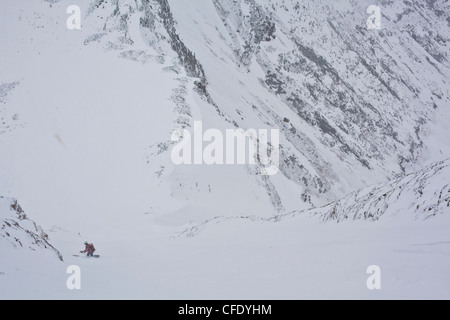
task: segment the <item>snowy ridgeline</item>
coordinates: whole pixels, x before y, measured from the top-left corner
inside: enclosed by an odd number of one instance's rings
[[[418,220],[425,220],[440,215],[450,213],[450,160],[446,160],[435,164],[429,167],[412,174],[394,180],[390,182],[368,187],[353,193],[334,203],[327,206],[314,213],[319,215],[324,220],[334,220],[338,222],[345,220],[370,220],[375,221],[379,219],[383,216],[391,216],[403,214],[411,216]]]
[[[27,218],[25,213],[17,201],[17,200],[0,197],[0,234],[2,241],[1,240],[0,245],[5,251],[5,245],[12,248],[37,251],[46,250],[52,250],[59,259],[59,260],[63,261],[63,256],[56,248],[49,243],[48,235],[44,232],[42,228],[33,221]]]
[[[369,221],[377,221],[382,218],[395,216],[409,220],[424,220],[450,213],[450,159],[433,164],[424,169],[389,182],[376,185],[359,190],[337,201],[316,209],[304,210],[278,215],[267,219],[253,216],[229,217],[217,217],[191,226],[183,231],[179,236],[195,236],[210,224],[239,219],[254,221],[279,222],[293,217],[309,215],[322,221],[329,222],[337,222],[362,220]]]

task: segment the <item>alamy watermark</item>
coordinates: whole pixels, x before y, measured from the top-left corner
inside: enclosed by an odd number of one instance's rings
[[[69,30],[80,30],[81,28],[81,10],[79,6],[75,5],[71,5],[67,8],[66,13],[71,15],[66,19],[66,25]]]
[[[372,265],[367,268],[366,273],[371,275],[367,278],[366,284],[368,289],[371,290],[381,290],[381,269],[378,265]]]
[[[258,130],[252,129],[245,130],[241,129],[229,129],[225,130],[225,134],[220,129],[209,129],[203,132],[203,124],[200,120],[194,122],[193,134],[186,129],[175,130],[172,134],[171,138],[172,142],[178,142],[173,148],[171,154],[172,162],[176,165],[200,165],[204,164],[209,165],[253,165],[260,164],[262,167],[259,174],[266,175],[274,175],[278,173],[279,169],[279,139],[280,135],[278,129],[262,129]]]
[[[367,8],[367,13],[371,15],[369,17],[367,20],[366,24],[368,29],[371,30],[380,30],[381,28],[381,8],[376,5],[372,5]]]
[[[79,266],[75,265],[72,265],[68,267],[67,266],[66,273],[70,275],[66,281],[66,285],[69,290],[81,290],[81,270]]]

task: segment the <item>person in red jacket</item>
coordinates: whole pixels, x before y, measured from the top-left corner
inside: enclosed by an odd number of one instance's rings
[[[80,251],[80,253],[87,253],[88,258],[89,256],[93,256],[94,251],[95,253],[95,248],[93,244],[91,243],[90,245],[87,241],[83,244],[85,245],[85,249],[84,251]]]

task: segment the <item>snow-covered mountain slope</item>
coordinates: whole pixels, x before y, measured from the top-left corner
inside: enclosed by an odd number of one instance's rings
[[[179,223],[222,214],[250,213],[264,216],[324,205],[360,188],[385,181],[408,170],[419,168],[424,161],[432,162],[448,157],[447,126],[441,123],[449,114],[448,82],[449,71],[448,52],[447,3],[443,1],[383,4],[382,30],[365,29],[368,2],[288,2],[275,0],[255,1],[119,1],[85,0],[79,3],[82,13],[82,30],[68,30],[65,25],[67,1],[43,1],[24,7],[19,2],[3,4],[4,24],[15,28],[2,28],[4,62],[20,59],[25,62],[20,66],[5,63],[2,67],[2,99],[9,99],[1,114],[7,128],[29,126],[5,141],[3,149],[10,159],[5,180],[19,181],[24,170],[45,172],[28,163],[59,157],[57,169],[65,175],[76,162],[82,174],[75,169],[68,180],[77,180],[77,190],[85,187],[86,204],[75,211],[81,211],[92,202],[91,194],[114,181],[124,181],[130,203],[141,203],[139,211],[169,214],[162,221],[173,223],[173,211],[184,217]],[[273,177],[261,176],[257,166],[174,166],[170,158],[172,132],[180,127],[191,129],[194,121],[202,121],[205,128],[281,129],[280,173]],[[27,155],[17,162],[18,152],[10,149],[19,144],[19,135],[38,147],[45,129],[46,145],[52,147],[36,159]],[[120,190],[102,192],[94,205],[119,196]],[[27,201],[30,197],[8,186],[2,193]],[[60,202],[72,208],[80,201],[67,198]],[[53,175],[55,189],[60,187],[62,177]],[[93,181],[94,188],[86,188],[82,181]],[[26,185],[30,185],[43,177],[38,174]],[[20,151],[30,154],[31,148],[25,145]],[[167,207],[167,198],[177,202]],[[141,156],[148,162],[145,169]]]
[[[400,178],[394,179],[389,182],[367,187],[352,193],[339,200],[319,208],[296,211],[278,215],[268,218],[263,218],[255,216],[215,217],[198,224],[194,224],[185,229],[180,235],[194,236],[213,223],[220,223],[233,220],[244,220],[266,222],[278,222],[291,219],[300,216],[311,216],[325,222],[364,221],[375,221],[388,218],[396,218],[400,221],[423,221],[438,216],[450,214],[450,159],[432,165],[419,171]]]
[[[171,135],[174,130],[202,119],[214,122],[211,126],[224,129],[229,127],[205,99],[195,83],[202,80],[192,74],[179,57],[186,49],[177,52],[172,49],[167,21],[156,2],[135,9],[135,2],[100,3],[81,1],[83,29],[69,31],[66,26],[68,1],[36,2],[26,5],[20,1],[2,1],[1,35],[2,39],[1,80],[2,88],[11,88],[5,84],[18,83],[7,94],[1,110],[3,120],[10,129],[14,114],[25,127],[7,131],[0,135],[1,194],[19,199],[24,207],[32,208],[37,221],[47,226],[66,224],[85,225],[85,221],[102,222],[106,219],[121,219],[128,214],[142,214],[150,212],[161,216],[161,223],[182,224],[191,220],[201,221],[211,215],[249,212],[266,216],[273,214],[272,204],[265,185],[248,174],[249,169],[244,166],[205,167],[201,166],[174,166],[170,157]],[[293,206],[299,201],[296,192],[282,185],[287,203],[290,198]],[[152,11],[154,30],[142,19]]]
[[[53,251],[56,257],[63,261],[62,255],[49,242],[48,235],[44,232],[42,228],[33,221],[28,219],[25,213],[16,200],[0,197],[0,222],[1,226],[0,235],[2,238],[2,256],[6,256],[8,249],[15,248],[13,249],[19,248],[25,250],[40,251],[46,250]]]
[[[448,233],[450,212],[450,160],[446,160],[390,182],[364,188],[322,208],[292,212],[275,216],[267,219],[255,216],[217,217],[189,226],[177,235],[176,239],[185,239],[196,244],[207,243],[228,253],[227,260],[231,260],[240,268],[248,267],[252,276],[245,280],[252,288],[258,286],[253,279],[266,279],[259,289],[259,297],[350,299],[376,298],[429,299],[436,297],[440,299],[450,296],[450,278],[445,270],[450,266]],[[370,265],[381,267],[383,277],[382,291],[371,293],[363,287],[364,277],[362,271]],[[280,287],[287,291],[276,294],[271,289]],[[228,230],[233,230],[233,236],[228,238]],[[257,262],[251,264],[250,258]]]
[[[6,198],[0,196],[0,252],[1,256],[0,263],[0,299],[14,299],[14,297],[22,299],[27,297],[37,299],[42,295],[36,293],[35,286],[45,288],[54,271],[64,263],[64,259],[63,255],[53,244],[52,240],[44,230],[26,215],[17,200]],[[53,265],[55,268],[48,268]],[[41,284],[36,284],[35,280]]]
[[[425,175],[404,175],[449,157],[449,109],[448,1],[382,2],[382,30],[366,30],[368,1],[305,1],[253,0],[168,0],[1,0],[0,7],[0,195],[18,199],[32,219],[48,230],[52,244],[65,257],[62,263],[52,250],[19,250],[2,236],[0,246],[8,248],[8,258],[0,261],[0,298],[281,298],[332,297],[448,297],[448,224],[444,196],[447,162],[422,171]],[[171,133],[180,128],[194,131],[193,121],[202,121],[204,129],[280,129],[280,172],[273,176],[260,176],[260,165],[173,165]],[[437,212],[433,220],[419,223],[403,220],[361,224],[317,224],[317,218],[328,219],[332,201],[340,210],[337,220],[364,216],[359,207],[375,216],[396,214],[424,219]],[[376,262],[387,267],[387,291],[372,296],[365,286],[365,267]],[[83,272],[82,291],[68,291],[65,270],[68,265],[79,265]],[[85,240],[94,242],[102,258],[95,261],[73,256]],[[76,4],[81,8],[82,30],[69,30],[66,25],[68,6]],[[219,216],[216,224],[206,223],[196,238],[171,237],[192,226]],[[397,186],[406,188],[396,205]],[[255,217],[244,221],[229,218],[238,216]],[[20,242],[29,235],[20,231]],[[281,218],[280,224],[264,223]],[[411,264],[418,268],[404,273]],[[296,219],[286,219],[295,210]]]
[[[391,299],[447,299],[450,295],[449,287],[450,281],[447,270],[450,265],[448,232],[449,226],[449,214],[438,216],[433,219],[418,222],[408,218],[396,219],[390,216],[375,222],[360,221],[349,223],[317,223],[317,217],[306,214],[298,214],[294,217],[285,216],[277,222],[273,218],[269,221],[254,220],[246,217],[231,219],[212,221],[204,228],[200,226],[201,232],[183,233],[174,243],[183,243],[199,249],[200,254],[186,264],[190,267],[204,270],[203,280],[196,280],[198,290],[193,297],[206,297],[207,280],[212,282],[222,289],[209,291],[213,297],[223,298],[234,297],[245,299],[250,297],[262,299]],[[366,270],[371,265],[379,266],[381,270],[381,290],[368,290],[366,284],[368,277]],[[210,258],[203,262],[206,267],[196,261],[202,253]],[[218,278],[210,274],[210,270],[224,270]]]
[[[259,217],[221,218],[182,232],[179,227],[160,226],[153,215],[127,218],[119,222],[112,221],[96,227],[95,233],[84,227],[90,239],[94,239],[101,258],[94,260],[71,255],[81,249],[86,236],[56,227],[49,228],[50,238],[64,255],[63,264],[53,253],[48,256],[24,254],[24,250],[1,250],[8,258],[0,260],[0,299],[7,299],[218,299],[448,299],[450,282],[448,270],[450,263],[448,231],[450,225],[449,214],[438,215],[425,221],[404,218],[408,211],[406,205],[396,218],[387,214],[377,221],[368,220],[349,223],[321,222],[321,217],[310,212],[302,212],[265,219]],[[65,286],[70,274],[66,274],[66,268],[75,265],[81,269],[81,290],[70,290]],[[377,265],[381,271],[381,290],[369,290],[366,285],[368,277],[367,267]],[[442,163],[427,171],[428,178],[421,180],[420,187],[442,175],[448,175],[448,169],[437,170]],[[424,187],[424,198],[432,198],[433,190]]]
[[[174,0],[169,1],[182,38],[189,47],[196,48],[195,53],[204,68],[212,98],[240,127],[248,128],[258,123],[278,128],[283,131],[281,172],[303,189],[303,199],[312,199],[313,204],[320,205],[366,185],[384,181],[409,168],[427,147],[423,141],[427,127],[436,114],[443,109],[447,118],[449,106],[449,53],[448,2],[442,1],[384,2],[381,6],[382,30],[368,30],[366,26],[370,1],[250,1],[196,1],[192,3]],[[448,156],[448,146],[442,150]]]
[[[439,215],[450,214],[450,159],[433,165],[416,173],[410,174],[402,178],[395,179],[388,183],[366,188],[351,194],[324,209],[320,214],[323,220],[336,220],[336,221],[365,219],[366,220],[377,220],[386,215],[391,216],[399,215],[409,216],[421,220],[428,219]]]

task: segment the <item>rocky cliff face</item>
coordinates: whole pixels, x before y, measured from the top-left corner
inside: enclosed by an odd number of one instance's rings
[[[2,244],[7,244],[17,249],[37,251],[46,250],[50,250],[57,256],[59,260],[63,261],[63,257],[59,251],[55,247],[50,244],[48,235],[44,232],[42,228],[33,221],[28,218],[23,210],[17,200],[0,197],[0,235],[3,239]]]

